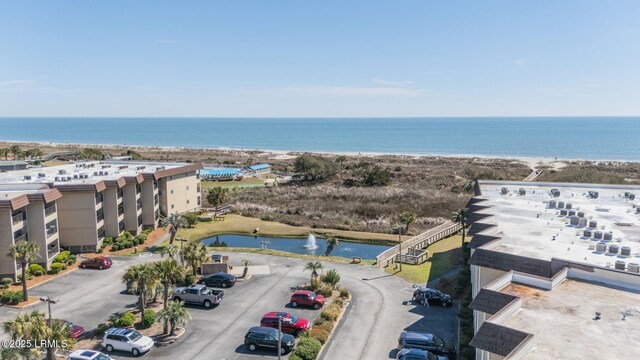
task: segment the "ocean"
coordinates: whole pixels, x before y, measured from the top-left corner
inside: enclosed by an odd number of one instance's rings
[[[464,155],[502,157],[538,157],[566,159],[603,160],[629,160],[640,161],[640,117],[581,117],[499,118],[343,118],[314,119],[278,118],[0,118],[0,140],[64,143],[191,147],[204,148],[260,149],[282,151],[440,155]]]

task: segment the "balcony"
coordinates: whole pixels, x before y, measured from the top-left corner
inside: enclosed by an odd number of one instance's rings
[[[48,247],[47,252],[48,259],[50,259],[58,255],[60,251],[59,244],[58,246],[57,242],[54,244],[52,244]]]
[[[56,206],[55,204],[46,208],[45,209],[45,217],[47,217],[51,215],[56,213]]]
[[[57,226],[55,227],[47,228],[46,233],[47,239],[48,239],[57,234],[58,232]]]
[[[104,220],[104,213],[101,209],[96,215],[96,219],[98,223],[103,220]]]
[[[15,225],[26,220],[26,214],[22,212],[12,216],[12,221],[13,225]]]
[[[141,210],[142,208],[142,204],[139,200],[136,204],[136,208],[137,210]]]
[[[28,241],[28,235],[27,233],[23,233],[23,234],[16,236],[14,234],[14,242],[17,242],[15,243],[22,241]]]

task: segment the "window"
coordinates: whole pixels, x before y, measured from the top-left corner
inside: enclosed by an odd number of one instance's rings
[[[98,210],[96,214],[96,218],[97,222],[104,220],[104,212],[102,208]]]
[[[187,192],[189,190],[189,186],[187,184],[186,188]]]
[[[191,201],[187,200],[186,203],[189,204],[190,202]]]
[[[105,236],[105,232],[104,227],[100,227],[98,231],[98,239],[100,240],[104,239]]]
[[[197,198],[197,205],[200,206],[201,204],[201,198],[199,195]]]
[[[201,192],[200,183],[198,183],[197,186],[197,192],[200,193]]]
[[[102,203],[103,199],[103,197],[102,193],[96,193],[95,195],[96,205]]]
[[[123,197],[123,191],[121,188],[117,190],[117,198],[120,199]]]
[[[124,204],[122,203],[118,205],[118,216],[122,215],[124,212]]]
[[[170,192],[170,194],[173,194],[174,192],[173,188]]]
[[[48,238],[56,234],[58,231],[57,225],[57,221],[56,220],[52,220],[46,224],[46,230],[47,238]]]
[[[56,204],[55,202],[50,204],[45,204],[45,217],[46,217],[56,212]]]
[[[20,211],[13,214],[12,219],[13,225],[17,224],[19,222],[26,220],[26,212],[22,211]]]
[[[171,204],[171,209],[174,209],[174,204]]]

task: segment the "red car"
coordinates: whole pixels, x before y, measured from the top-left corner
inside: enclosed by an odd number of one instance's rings
[[[261,327],[265,327],[278,328],[278,318],[282,318],[281,329],[283,333],[294,334],[292,335],[298,336],[304,332],[309,330],[311,325],[308,319],[303,318],[299,318],[293,314],[285,312],[270,312],[263,315],[260,324]]]
[[[292,295],[290,299],[290,303],[292,307],[304,306],[313,307],[314,309],[318,309],[324,305],[325,301],[324,296],[320,295],[308,290],[298,290]]]
[[[99,270],[110,268],[112,264],[112,260],[110,258],[106,257],[95,257],[97,258],[88,259],[81,262],[80,267],[84,269],[86,268],[90,268],[101,269]]]
[[[83,327],[76,325],[69,321],[57,319],[52,320],[55,322],[61,323],[68,327],[72,339],[77,339],[81,337],[81,336],[85,334],[85,330]]]

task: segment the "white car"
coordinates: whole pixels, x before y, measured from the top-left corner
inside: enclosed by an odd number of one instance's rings
[[[98,351],[90,350],[77,350],[68,356],[67,360],[114,360],[110,357],[109,356]]]
[[[135,356],[145,353],[151,349],[154,345],[154,340],[147,336],[144,336],[135,330],[119,328],[110,328],[105,333],[103,339],[102,346],[109,352],[116,350],[128,352]]]

